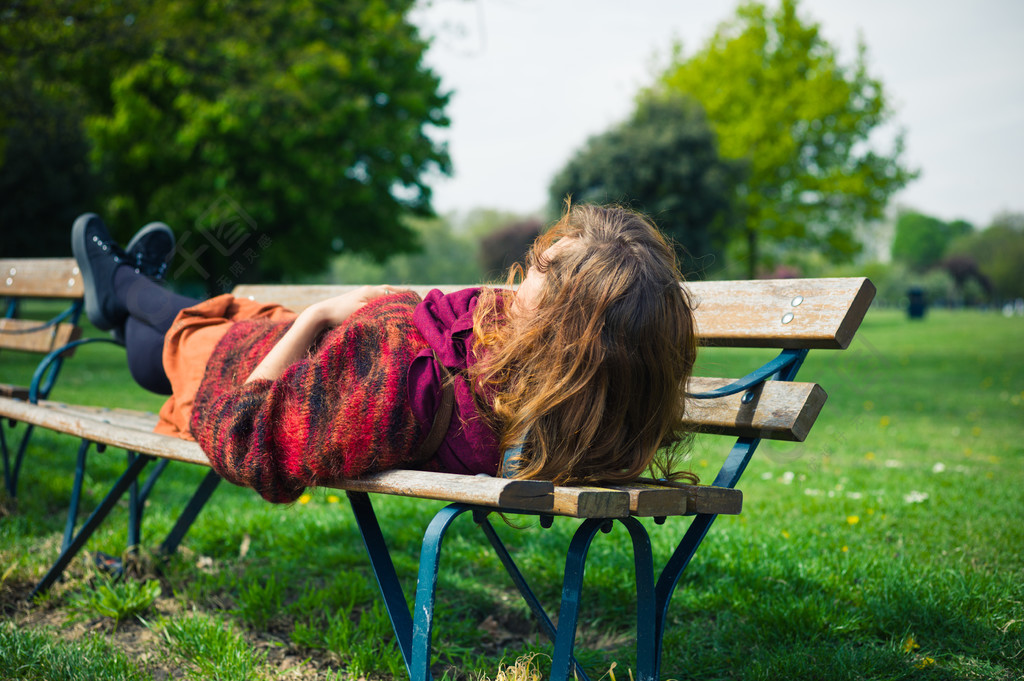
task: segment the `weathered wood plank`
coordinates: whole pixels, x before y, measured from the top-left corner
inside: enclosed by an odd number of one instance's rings
[[[875,286],[865,278],[821,278],[813,279],[688,282],[684,286],[690,292],[697,307],[698,334],[704,344],[746,347],[843,349],[849,345],[875,295]]]
[[[45,354],[81,337],[81,328],[76,325],[68,323],[61,323],[45,328],[38,328],[45,324],[45,321],[30,319],[22,319],[0,318],[0,348],[12,350]],[[62,354],[66,357],[73,354],[74,348]]]
[[[553,494],[553,514],[558,515],[585,518],[622,518],[629,516],[629,494],[624,491],[600,487],[577,487],[555,486]]]
[[[155,415],[123,409],[107,409],[49,402],[34,405],[18,400],[0,397],[0,417],[8,418],[119,448],[183,462],[209,466],[209,460],[196,443],[154,433],[149,430],[155,422]],[[515,510],[551,511],[553,502],[552,493],[553,485],[548,481],[513,480],[406,470],[392,470],[358,479],[323,485],[334,489],[360,491],[468,503]]]
[[[11,384],[0,384],[0,397],[14,398],[24,400],[29,398],[29,387]]]
[[[115,424],[60,403],[44,401],[36,405],[8,398],[0,398],[0,416],[32,424],[59,432],[124,449],[185,462],[209,466],[209,460],[196,443],[154,433],[127,422]]]
[[[875,294],[875,287],[865,278],[823,278],[814,279],[688,282],[684,284],[697,305],[696,312],[698,331],[703,344],[745,347],[842,349],[849,345]],[[282,286],[242,285],[235,288],[235,295],[268,302],[277,302],[295,310],[301,310],[316,301],[351,290],[357,286]],[[422,296],[434,287],[448,292],[472,285],[408,286]]]
[[[73,258],[0,258],[0,296],[36,297],[41,298],[82,298],[84,290],[82,280],[77,264]]]
[[[232,292],[236,296],[269,303],[278,303],[295,311],[300,311],[318,301],[359,288],[359,285],[249,285],[237,285]],[[435,288],[446,293],[480,285],[479,284],[422,285],[401,286],[414,291],[422,297]]]
[[[640,481],[627,485],[614,485],[609,488],[624,491],[629,495],[630,505],[630,513],[635,516],[650,517],[684,515],[692,515],[698,513],[709,513],[735,515],[740,513],[742,508],[742,494],[739,490],[701,485],[691,485],[675,483],[657,483]]]
[[[351,491],[391,494],[504,508],[539,511],[548,511],[552,509],[552,491],[554,487],[550,482],[535,480],[511,480],[498,478],[406,470],[391,470],[361,478],[341,481],[324,486]]]
[[[768,381],[751,391],[751,397],[744,403],[746,392],[714,399],[686,399],[684,423],[688,428],[699,432],[790,441],[804,441],[827,398],[825,391],[817,384],[779,381]],[[733,379],[693,377],[688,384],[688,391],[693,393],[706,392],[731,383]]]

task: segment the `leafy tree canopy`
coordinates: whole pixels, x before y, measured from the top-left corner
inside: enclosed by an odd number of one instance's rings
[[[748,161],[750,173],[737,192],[747,241],[749,274],[753,275],[762,258],[771,261],[771,253],[762,254],[764,241],[776,247],[818,248],[835,261],[847,259],[860,250],[851,230],[855,223],[881,218],[888,198],[916,175],[904,162],[901,133],[888,153],[872,149],[870,134],[892,117],[881,82],[867,74],[863,44],[851,66],[839,64],[834,47],[821,36],[818,25],[798,15],[797,0],[782,0],[777,12],[755,2],[740,6],[734,20],[721,25],[707,45],[687,59],[679,51],[654,89],[692,95],[702,103],[718,136],[723,157]]]
[[[947,223],[937,218],[912,211],[905,211],[900,213],[897,219],[892,248],[892,255],[894,259],[901,261],[918,270],[924,270],[939,263],[951,242],[956,238],[971,233],[974,227],[962,220]]]
[[[948,259],[959,255],[970,256],[991,284],[996,296],[1004,300],[1024,297],[1024,213],[1005,213],[996,217],[990,226],[983,230],[965,234],[951,242],[947,249]]]
[[[189,276],[201,275],[213,289],[229,284],[229,279],[277,276],[320,269],[338,248],[375,255],[416,248],[415,234],[399,218],[406,214],[430,215],[430,191],[423,178],[430,171],[449,172],[447,151],[427,137],[426,126],[445,126],[447,95],[439,93],[439,79],[421,62],[427,43],[405,17],[414,0],[335,0],[317,3],[301,1],[171,0],[164,2],[87,3],[65,0],[11,3],[0,12],[0,30],[7,64],[16,59],[34,78],[66,84],[89,111],[83,126],[92,147],[91,161],[106,187],[100,209],[123,237],[148,219],[164,219],[177,230]]]
[[[619,202],[649,214],[663,231],[683,246],[686,256],[682,266],[688,271],[707,268],[724,245],[728,222],[725,218],[742,164],[722,160],[718,155],[715,137],[700,105],[693,99],[677,95],[665,94],[643,98],[631,118],[607,131],[591,138],[553,179],[550,188],[551,210],[557,212],[568,195],[576,202]]]

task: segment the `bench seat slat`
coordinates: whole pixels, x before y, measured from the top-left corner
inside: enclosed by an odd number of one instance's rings
[[[84,292],[82,280],[76,261],[72,258],[0,258],[0,296],[73,299],[82,297]]]
[[[616,485],[611,488],[627,492],[629,496],[630,514],[637,516],[648,517],[686,515],[693,515],[699,513],[709,513],[725,515],[735,515],[740,513],[742,508],[742,494],[740,490],[703,485],[667,484],[651,484],[638,481],[627,485]]]
[[[713,399],[687,399],[684,426],[697,432],[803,442],[827,399],[825,391],[817,384],[782,381],[768,381],[751,391],[755,397],[744,404],[744,392]],[[706,392],[731,383],[733,379],[693,377],[688,384],[688,392]]]
[[[22,319],[0,318],[0,348],[5,349],[45,354],[81,337],[81,328],[71,323],[60,323],[33,331],[47,322],[31,319]],[[66,357],[71,356],[75,350],[71,349],[62,354]]]
[[[156,419],[154,415],[130,410],[84,407],[44,401],[36,405],[0,396],[0,417],[8,418],[104,444],[162,458],[209,466],[209,460],[196,443],[150,432]],[[536,511],[551,511],[553,484],[545,481],[496,479],[443,473],[425,473],[420,471],[392,470],[354,480],[347,480],[323,486],[342,490],[361,491],[469,503],[485,506]]]
[[[738,513],[742,497],[738,491],[698,486],[669,487],[640,485],[601,487],[557,487],[546,481],[505,479],[407,470],[392,470],[356,479],[321,485],[334,489],[388,494],[467,503],[510,510],[545,511],[564,516],[621,518],[628,516],[689,515],[697,512]],[[150,432],[158,417],[152,414],[125,409],[113,409],[48,402],[33,405],[8,398],[0,398],[0,416],[13,419],[101,443],[163,458],[209,466],[209,461],[196,443]]]

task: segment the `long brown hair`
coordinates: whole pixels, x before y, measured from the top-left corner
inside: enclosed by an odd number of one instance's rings
[[[688,437],[681,429],[684,389],[695,362],[697,342],[690,300],[682,288],[674,251],[649,220],[634,211],[615,206],[570,205],[561,220],[534,242],[527,262],[545,275],[533,309],[516,315],[511,295],[483,292],[474,319],[477,361],[470,374],[477,387],[492,398],[491,414],[503,451],[520,446],[522,450],[514,462],[516,477],[548,479],[560,484],[633,480],[651,466],[660,477],[697,479],[690,473],[674,471],[679,443]],[[543,255],[550,245],[564,241],[547,259]],[[510,273],[510,285],[523,273]]]

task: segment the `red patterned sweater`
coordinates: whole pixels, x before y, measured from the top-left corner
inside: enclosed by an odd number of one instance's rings
[[[413,360],[427,345],[411,318],[419,299],[413,292],[382,297],[368,303],[342,325],[324,333],[307,358],[291,365],[278,380],[244,381],[290,326],[257,320],[236,323],[215,349],[195,399],[190,430],[210,459],[214,469],[229,482],[253,488],[270,502],[290,502],[298,498],[306,486],[319,485],[391,468],[416,466],[424,433],[408,404],[408,371]]]

